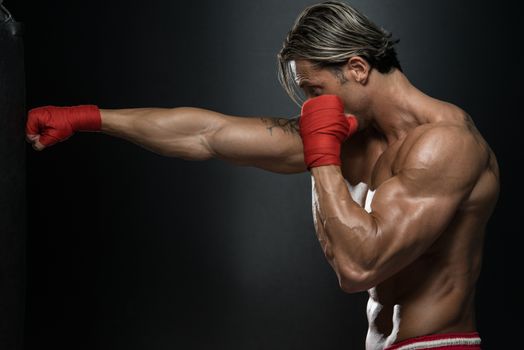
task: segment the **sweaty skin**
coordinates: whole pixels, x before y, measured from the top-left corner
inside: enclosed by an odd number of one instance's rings
[[[496,158],[473,124],[466,112],[451,104],[433,99],[415,89],[398,70],[387,77],[371,72],[365,62],[357,60],[355,70],[349,69],[344,73],[355,78],[351,94],[348,87],[332,78],[332,74],[314,69],[306,62],[297,62],[297,76],[308,96],[331,93],[369,100],[367,104],[350,103],[363,123],[368,125],[342,145],[342,166],[328,165],[312,169],[313,215],[318,238],[325,255],[338,277],[341,288],[349,293],[368,290],[370,295],[368,306],[369,326],[366,349],[379,349],[405,339],[428,334],[475,331],[474,304],[475,285],[480,271],[486,223],[494,208],[499,190],[499,173]],[[364,94],[359,79],[368,79],[370,92]]]
[[[327,258],[338,275],[342,289],[350,293],[376,288],[370,296],[383,307],[374,322],[380,334],[387,336],[392,332],[394,305],[400,305],[400,325],[396,341],[425,334],[474,331],[474,286],[479,274],[485,226],[497,195],[498,170],[493,154],[477,133],[469,130],[467,126],[450,116],[450,122],[431,123],[417,127],[397,142],[388,147],[378,135],[368,132],[366,140],[353,139],[346,143],[347,152],[342,167],[328,166],[313,169],[314,190],[318,203],[314,210],[318,238]],[[344,179],[353,185],[362,184],[374,192],[370,214],[365,211],[363,202],[358,203],[352,199]],[[365,147],[351,145],[360,141],[365,143]],[[362,167],[351,166],[361,160]]]
[[[451,104],[433,99],[412,87],[400,71],[383,76],[371,69],[358,57],[352,57],[343,73],[346,79],[342,82],[330,71],[313,69],[307,61],[297,62],[296,76],[308,97],[324,94],[336,94],[342,98],[348,112],[357,116],[361,130],[341,145],[342,166],[323,166],[312,169],[314,223],[321,247],[337,275],[342,289],[350,293],[369,290],[368,316],[370,323],[366,346],[368,350],[382,349],[385,345],[408,338],[433,333],[475,331],[474,294],[482,257],[482,248],[486,224],[495,205],[499,189],[499,173],[495,156],[474,126],[466,112]],[[101,132],[127,140],[162,155],[190,160],[221,159],[237,165],[252,166],[278,173],[296,173],[306,171],[297,118],[238,117],[193,107],[173,108],[101,109],[102,125]],[[45,148],[38,140],[41,135],[26,135],[28,140],[39,152]]]

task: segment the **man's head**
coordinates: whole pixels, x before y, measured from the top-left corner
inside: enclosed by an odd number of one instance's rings
[[[308,7],[299,16],[287,36],[282,49],[278,55],[279,65],[279,80],[288,94],[297,104],[301,104],[299,90],[303,87],[307,98],[322,94],[331,94],[343,95],[345,89],[350,89],[347,83],[365,84],[372,69],[384,74],[388,73],[394,68],[401,70],[394,46],[399,40],[393,40],[391,34],[376,25],[355,9],[345,3],[333,1],[329,1]],[[352,101],[345,101],[349,103],[356,102],[359,94],[355,89],[351,89]]]

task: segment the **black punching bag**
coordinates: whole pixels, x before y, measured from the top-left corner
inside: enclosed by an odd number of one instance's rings
[[[25,254],[26,212],[25,137],[25,84],[23,46],[21,24],[15,21],[0,0],[0,350],[23,349],[23,332],[25,289]]]

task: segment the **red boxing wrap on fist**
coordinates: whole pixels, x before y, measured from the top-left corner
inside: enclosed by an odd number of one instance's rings
[[[31,109],[28,114],[28,119],[26,125],[26,135],[40,135],[39,142],[45,146],[49,146],[66,139],[73,135],[75,131],[100,131],[101,127],[101,115],[99,109],[96,105],[78,105],[80,106],[65,107],[45,106]]]
[[[308,100],[303,104],[299,126],[304,148],[304,159],[308,169],[315,167],[326,165],[341,165],[340,154],[340,146],[345,139],[357,131],[358,127],[357,119],[353,116],[346,116],[344,113],[343,101],[336,95],[323,95]]]

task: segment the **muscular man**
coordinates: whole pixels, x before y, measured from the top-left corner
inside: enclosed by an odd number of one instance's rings
[[[303,105],[300,119],[236,117],[196,108],[157,109],[151,108],[108,110],[91,105],[68,107],[40,107],[30,111],[27,123],[27,139],[37,151],[70,137],[75,131],[99,131],[128,140],[163,155],[202,161],[214,157],[242,165],[249,165],[280,173],[311,172],[313,191],[313,215],[319,242],[344,291],[349,293],[369,291],[368,314],[369,326],[365,349],[480,349],[480,339],[476,330],[474,310],[475,285],[480,269],[485,228],[496,202],[499,189],[499,174],[496,158],[466,112],[457,106],[428,96],[412,85],[404,74],[398,61],[391,36],[353,8],[344,3],[327,2],[307,7],[299,17],[289,33],[279,54],[281,83],[292,98],[298,101],[298,86],[308,99]]]

